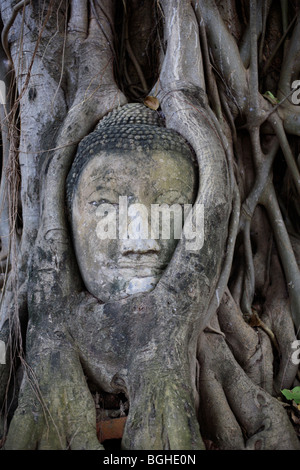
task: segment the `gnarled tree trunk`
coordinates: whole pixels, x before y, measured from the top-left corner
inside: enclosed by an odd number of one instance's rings
[[[297,2],[264,2],[257,0],[174,0],[147,1],[73,0],[44,2],[3,0],[1,4],[2,38],[0,77],[7,84],[7,106],[1,106],[2,156],[0,233],[3,277],[0,319],[0,340],[6,344],[5,364],[0,364],[1,437],[4,449],[104,449],[97,436],[97,398],[107,396],[128,401],[127,419],[121,445],[123,449],[300,449],[299,430],[289,417],[294,405],[283,406],[281,389],[299,386],[298,363],[294,353],[300,322],[299,231],[299,107],[292,102],[292,82],[299,77],[299,7]],[[154,103],[167,128],[184,136],[197,158],[199,186],[195,203],[204,206],[204,245],[192,253],[185,249],[184,237],[179,242],[170,263],[153,291],[105,304],[87,291],[75,255],[66,208],[66,181],[79,144],[109,112],[131,102]]]

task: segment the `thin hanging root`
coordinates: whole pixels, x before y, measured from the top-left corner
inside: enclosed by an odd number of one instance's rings
[[[207,85],[208,89],[208,93],[212,102],[212,106],[216,115],[220,122],[222,118],[222,109],[221,102],[218,89],[216,82],[215,76],[212,71],[212,65],[210,61],[209,52],[209,48],[208,46],[206,32],[203,20],[200,16],[198,10],[195,12],[198,20],[200,33],[201,43],[201,48],[203,56],[204,63],[206,75],[207,75],[206,80]]]
[[[251,308],[253,302],[255,287],[255,276],[253,258],[251,242],[250,233],[250,220],[248,219],[245,225],[243,230],[244,250],[245,264],[243,293],[241,301],[241,308],[244,314],[245,314],[249,317],[252,311]]]
[[[269,159],[262,154],[259,138],[259,128],[254,125],[254,127],[250,127],[250,135],[252,143],[254,163],[258,174],[254,188],[257,184],[260,188],[260,191],[253,191],[250,199],[252,216],[257,203],[262,203],[268,212],[275,237],[277,245],[284,268],[285,275],[291,299],[293,317],[295,325],[298,331],[300,324],[300,301],[299,297],[300,287],[300,280],[299,271],[284,222],[278,205],[275,191],[272,183],[269,178],[269,174],[272,162],[276,153],[276,144],[270,151]],[[300,175],[290,148],[281,120],[279,121],[277,116],[273,115],[269,120],[273,126],[291,172],[294,179],[298,178],[296,186],[300,195]],[[248,223],[248,219],[244,218],[243,226]],[[251,122],[255,122],[255,117],[254,115]],[[246,208],[249,208],[246,202]]]
[[[276,337],[270,328],[260,319],[255,309],[252,309],[252,315],[249,322],[249,325],[255,327],[260,327],[269,337],[273,345],[277,351],[278,353],[280,350]]]
[[[126,17],[125,22],[125,46],[129,56],[135,68],[141,82],[142,87],[145,93],[147,94],[149,88],[146,81],[142,70],[135,56],[133,51],[129,40],[128,24],[128,20]]]
[[[221,273],[219,277],[218,283],[215,290],[216,292],[211,301],[208,308],[208,318],[211,318],[218,308],[222,299],[224,293],[227,287],[228,282],[230,274],[234,252],[236,238],[238,231],[240,203],[239,193],[237,189],[235,189],[233,197],[233,205],[232,212],[229,225],[227,249],[225,260],[223,264]]]
[[[254,157],[257,163],[258,168],[259,168],[252,188],[249,194],[244,202],[242,206],[241,214],[240,227],[242,229],[247,221],[252,219],[254,212],[256,208],[259,203],[260,198],[267,184],[268,180],[275,157],[279,148],[279,143],[274,137],[274,140],[267,155],[264,155],[263,160],[259,159],[257,155]]]
[[[1,39],[3,48],[6,54],[9,61],[10,66],[12,67],[13,63],[8,44],[8,34],[10,29],[13,24],[18,13],[22,7],[26,7],[30,2],[30,0],[22,0],[13,7],[12,15],[4,27],[2,32]]]
[[[265,76],[266,75],[271,64],[280,48],[287,36],[287,35],[296,21],[297,17],[295,16],[292,20],[279,41],[272,52],[272,53],[266,62],[263,68],[262,75],[263,76]]]
[[[275,116],[269,120],[278,138],[282,150],[293,181],[295,185],[298,196],[300,197],[300,173],[295,159],[293,155],[283,126],[282,121]]]
[[[261,64],[263,59],[263,50],[265,37],[266,31],[266,27],[268,12],[269,7],[268,3],[271,3],[269,2],[263,2],[262,9],[262,27],[261,38],[260,43],[258,59],[260,65]]]
[[[250,98],[250,109],[252,108],[252,112],[248,114],[248,123],[252,114],[255,120],[257,114],[259,105],[259,101],[258,97],[259,95],[258,91],[259,87],[258,71],[258,65],[257,42],[258,37],[257,32],[257,0],[250,0],[250,46],[251,50],[250,69],[250,87],[251,91]]]
[[[192,3],[198,16],[199,11],[204,22],[207,34],[208,42],[215,41],[219,44],[226,44],[226,52],[222,55],[218,47],[212,47],[212,52],[215,64],[227,85],[234,93],[233,100],[238,109],[242,112],[245,110],[247,103],[245,99],[247,95],[248,86],[247,81],[246,71],[243,65],[236,42],[226,26],[214,1],[215,0],[193,0]]]
[[[300,273],[290,240],[289,235],[287,231],[281,214],[273,184],[269,182],[261,198],[261,202],[267,211],[275,238],[278,251],[282,264],[291,301],[291,308],[293,320],[298,334],[300,330],[300,298],[299,294],[300,290]]]
[[[244,217],[242,229],[243,233],[244,247],[245,267],[244,276],[244,286],[241,304],[242,311],[247,315],[251,317],[252,311],[251,306],[252,306],[255,290],[255,275],[253,258],[250,232],[251,226],[251,222],[254,212],[254,207],[253,209],[253,213],[249,214],[244,211]],[[259,165],[262,160],[262,152],[260,142],[260,135],[259,128],[250,124],[249,131],[251,140],[254,164],[254,165],[259,173]],[[254,114],[253,118],[255,122],[255,117],[258,113],[257,105],[259,100],[254,99],[252,103]],[[257,77],[257,71],[255,66],[255,72],[251,76],[252,84],[256,83]],[[251,17],[253,22],[256,24],[256,19]],[[257,97],[259,92],[254,92]],[[251,46],[254,47],[254,45],[251,41]],[[256,53],[254,55],[257,61]],[[252,63],[254,59],[252,57],[251,62]],[[256,34],[254,37],[257,40]]]
[[[102,25],[96,10],[95,3],[93,0],[91,1],[92,11],[95,17],[97,23],[108,43],[112,54],[115,58],[116,60],[116,55],[115,50],[112,44],[110,39],[106,33],[105,30]],[[110,26],[111,28],[111,25],[109,21],[109,19],[106,14],[102,7],[100,6],[102,12]],[[117,63],[117,60],[114,61]]]
[[[53,425],[57,433],[58,438],[61,443],[61,448],[64,449],[63,441],[58,428],[52,415],[44,399],[37,379],[35,375],[34,371],[27,363],[22,357],[21,359],[22,365],[25,372],[28,378],[28,382],[32,390],[33,394],[37,400],[40,404],[43,411],[43,414],[48,428],[49,426],[48,421],[52,422]]]
[[[288,0],[280,0],[281,4],[282,21],[283,27],[283,32],[286,32],[288,23],[288,8],[289,10],[288,4]]]
[[[7,263],[9,258],[10,244],[10,222],[9,213],[8,194],[7,173],[7,169],[9,158],[9,140],[8,117],[4,115],[4,106],[1,106],[0,115],[1,122],[0,127],[0,131],[2,138],[2,165],[1,174],[0,197],[0,236],[1,240],[0,261],[0,267],[3,262]]]

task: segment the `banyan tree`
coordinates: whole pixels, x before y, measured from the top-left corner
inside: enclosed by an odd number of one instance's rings
[[[157,450],[254,449],[299,449],[299,409],[281,391],[299,388],[300,261],[299,214],[300,178],[299,170],[300,98],[300,6],[298,1],[226,0],[1,0],[1,23],[0,76],[2,89],[1,120],[1,204],[0,409],[0,433],[2,449],[105,449],[97,431],[103,411],[126,418],[119,448]]]

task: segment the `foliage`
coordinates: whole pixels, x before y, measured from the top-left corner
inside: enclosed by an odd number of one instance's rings
[[[285,389],[281,390],[281,393],[285,396],[287,400],[291,400],[295,401],[299,406],[300,402],[300,387],[298,386],[290,390]]]

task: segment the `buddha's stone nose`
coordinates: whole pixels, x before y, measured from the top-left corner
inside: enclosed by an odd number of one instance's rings
[[[127,239],[121,241],[121,251],[122,255],[130,254],[131,253],[135,253],[140,254],[152,252],[158,253],[160,250],[160,248],[156,240],[152,239]]]
[[[143,204],[132,204],[129,208],[128,212],[127,227],[127,236],[121,240],[121,250],[122,254],[135,253],[139,254],[153,252],[160,252],[160,247],[156,240],[151,238],[151,228],[149,223],[148,210]]]

